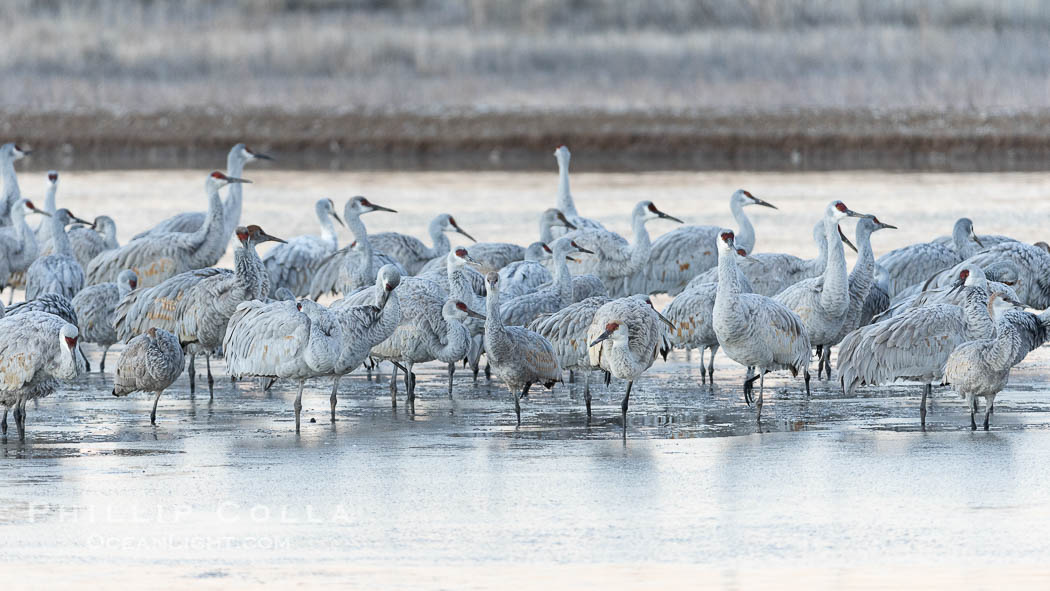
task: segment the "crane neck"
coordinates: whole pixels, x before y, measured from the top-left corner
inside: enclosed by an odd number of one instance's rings
[[[243,185],[239,183],[233,183],[228,186],[226,200],[223,204],[224,223],[224,237],[228,238],[239,224],[242,212],[243,198]],[[227,163],[227,175],[236,178],[242,178],[246,159],[240,154],[232,151],[228,154]]]
[[[827,262],[824,274],[824,282],[820,297],[820,302],[825,312],[835,317],[840,317],[847,312],[849,303],[848,284],[843,243],[839,237],[837,221],[831,215],[824,218],[825,234],[828,247]]]
[[[116,228],[114,224],[106,224],[103,230],[102,234],[107,249],[115,249],[120,247],[119,243],[117,239]]]
[[[504,326],[500,311],[500,300],[498,288],[493,290],[489,285],[486,297],[486,313],[485,330],[487,340],[490,334],[502,336],[504,330]]]
[[[20,201],[21,195],[14,166],[14,160],[10,158],[3,158],[0,162],[0,176],[2,176],[3,186],[3,201],[2,203],[4,211],[0,212],[0,217],[5,220],[12,221],[13,215],[9,210]]]
[[[72,256],[72,247],[65,229],[65,225],[60,216],[53,214],[47,221],[50,223],[51,237],[54,252],[57,254]]]
[[[963,309],[967,333],[970,340],[994,337],[995,323],[988,309],[988,292],[986,284],[965,288],[965,299],[961,305]]]
[[[738,227],[735,237],[735,242],[738,247],[742,248],[750,254],[753,250],[755,242],[755,234],[753,226],[745,212],[743,204],[736,199],[731,199],[730,208]]]
[[[364,259],[362,263],[365,274],[369,279],[369,281],[374,281],[375,277],[374,273],[373,254],[373,250],[369,241],[366,227],[361,220],[359,214],[354,214],[346,216],[346,223],[358,245]]]
[[[325,209],[320,205],[316,207],[316,212],[321,230],[320,236],[322,240],[331,244],[334,248],[338,248],[338,236],[332,218]]]
[[[636,212],[632,220],[633,238],[633,242],[630,247],[630,258],[625,275],[630,275],[639,271],[646,266],[649,261],[652,246],[650,236],[645,226],[646,220],[643,213]]]
[[[203,224],[191,234],[191,242],[195,245],[202,245],[210,234],[220,228],[224,228],[224,222],[223,205],[219,195],[218,189],[219,188],[208,182],[206,189],[209,200],[209,208]]]
[[[575,207],[573,199],[570,192],[568,162],[558,159],[559,175],[557,202],[557,207],[562,211],[564,215],[571,217],[577,217],[578,213]]]
[[[554,258],[553,262],[554,266],[553,285],[559,296],[562,308],[573,303],[573,288],[572,277],[568,267],[565,253],[557,249],[554,251]]]
[[[431,221],[428,227],[428,232],[432,242],[431,252],[429,258],[435,258],[447,255],[451,249],[450,241],[444,230],[444,217],[439,217]]]
[[[453,359],[457,361],[465,356],[471,339],[469,329],[461,320],[453,318],[444,318],[446,325],[445,344],[432,354],[439,360],[448,360]]]
[[[974,255],[977,251],[976,243],[972,239],[969,233],[962,224],[957,224],[953,229],[952,239],[956,250],[962,260],[967,259]]]

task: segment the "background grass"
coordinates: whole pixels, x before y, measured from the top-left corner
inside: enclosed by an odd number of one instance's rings
[[[381,110],[439,113],[454,109],[497,110],[538,109],[776,111],[799,108],[959,110],[973,112],[1041,111],[1050,108],[1050,3],[1033,0],[650,0],[635,2],[607,0],[234,0],[169,2],[140,0],[9,0],[0,4],[5,36],[0,58],[0,109],[9,112],[156,112],[191,109],[233,113],[262,108],[291,112]]]

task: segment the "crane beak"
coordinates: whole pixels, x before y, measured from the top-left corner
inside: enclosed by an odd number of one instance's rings
[[[86,226],[93,226],[92,222],[89,222],[71,214],[71,222],[79,224],[82,224]]]
[[[468,308],[466,312],[467,316],[473,318],[481,320],[487,320],[485,316]]]
[[[675,325],[667,318],[663,314],[658,311],[654,310],[660,320],[671,330],[675,330]]]
[[[574,224],[567,220],[564,214],[560,214],[558,219],[565,228],[572,230],[576,230],[578,228]]]
[[[770,203],[756,197],[751,196],[754,201],[754,204],[763,206],[775,209],[779,209],[777,207]]]
[[[588,249],[581,246],[572,241],[572,245],[579,253],[594,254],[594,251]]]
[[[580,262],[579,259],[577,259],[571,256],[565,256],[566,260],[571,261],[575,263],[579,263]]]
[[[898,229],[897,227],[893,225],[880,222],[876,222],[876,228],[879,229]]]
[[[382,206],[377,204],[371,203],[370,208],[371,206],[371,211],[384,211],[393,213],[397,213],[397,211],[393,209]]]
[[[232,183],[251,184],[252,181],[242,178],[235,177],[231,177],[227,176],[225,179],[228,183]]]
[[[845,212],[847,216],[851,217],[872,219],[876,217],[871,214],[865,214],[852,210],[847,207]]]
[[[47,217],[52,217],[52,214],[46,211],[38,209],[35,207],[30,207],[31,212],[46,216]]]
[[[658,210],[656,213],[659,218],[670,220],[681,224],[685,223],[680,219],[670,215]]]
[[[274,160],[274,158],[268,154],[252,152],[253,157],[256,159],[272,161]]]
[[[456,232],[464,236],[473,242],[477,242],[475,238],[465,231],[461,229],[458,225],[453,224],[453,227]]]
[[[341,218],[333,211],[330,214],[335,220],[337,222],[342,226],[345,228],[345,224]]]
[[[857,254],[858,250],[854,244],[849,240],[842,230],[841,227],[837,226],[838,231],[842,242],[848,246]]]
[[[970,232],[970,236],[974,241],[977,245],[983,248],[983,245],[972,228],[971,226]]]
[[[611,331],[606,330],[600,335],[594,341],[589,344],[588,348],[592,347],[608,339],[612,335]]]
[[[286,244],[287,242],[286,240],[270,235],[264,232],[260,232],[258,236],[260,242],[272,241]]]

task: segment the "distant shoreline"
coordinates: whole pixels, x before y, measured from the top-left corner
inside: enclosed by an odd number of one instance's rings
[[[574,171],[738,170],[783,171],[864,170],[994,172],[1050,170],[1050,113],[996,114],[814,110],[770,113],[656,112],[519,112],[461,111],[442,113],[353,112],[338,114],[261,110],[232,113],[193,111],[151,114],[71,113],[0,113],[0,139],[27,144],[36,153],[25,165],[31,170],[64,169],[209,168],[222,161],[228,147],[239,140],[276,156],[282,168],[350,170],[547,170],[553,168],[552,150],[563,142],[572,148]]]

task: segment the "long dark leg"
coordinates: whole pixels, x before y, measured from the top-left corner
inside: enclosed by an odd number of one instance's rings
[[[207,377],[207,381],[209,389],[209,400],[213,400],[213,393],[214,379],[211,371],[210,364],[210,360],[211,354],[209,352],[205,354],[206,361]]]
[[[584,370],[584,398],[586,406],[587,416],[589,422],[591,415],[591,405],[592,399],[590,391],[589,385],[591,370]]]
[[[759,375],[760,390],[759,395],[757,400],[756,413],[756,422],[761,424],[761,413],[764,401],[764,376],[767,371],[761,371]]]
[[[631,391],[633,385],[633,381],[628,381],[626,392],[621,404],[622,421],[623,427],[623,438],[626,439],[627,425],[627,414],[629,403],[629,399]]]
[[[986,410],[985,414],[983,427],[985,431],[989,431],[989,421],[993,406],[994,402],[994,396],[986,397]]]
[[[744,395],[746,404],[750,406],[753,400],[753,382],[759,379],[760,375],[755,375],[746,379],[744,383]]]
[[[484,372],[485,377],[487,381],[491,381],[491,363],[487,360]]]
[[[301,401],[305,380],[301,379],[300,378],[299,383],[298,393],[293,405],[293,407],[295,414],[295,430],[297,434],[300,432],[300,417],[302,405]]]
[[[394,365],[391,373],[390,382],[390,389],[391,403],[393,408],[397,407],[396,395],[397,393],[397,381],[396,377],[397,375],[398,369],[397,365]]]
[[[520,395],[512,391],[511,393],[514,401],[517,424],[519,427],[521,423],[521,417],[520,398],[526,396],[532,383],[526,383]]]
[[[720,346],[716,343],[709,347],[710,352],[710,356],[708,364],[708,377],[709,383],[712,387],[714,384],[714,366],[715,356]]]
[[[330,418],[330,422],[336,422],[336,418],[335,411],[337,403],[337,396],[338,388],[342,375],[336,375],[333,380],[332,391],[330,397],[330,407],[331,411]]]
[[[270,378],[269,382],[267,384],[264,388],[264,392],[269,391],[275,383],[276,383],[277,379],[275,376],[274,378]]]
[[[9,408],[6,406],[4,406],[2,420],[0,420],[0,434],[6,439],[8,429],[7,418]]]
[[[189,376],[190,392],[191,394],[195,393],[195,354],[190,353],[187,365],[187,371]]]
[[[26,417],[26,412],[25,405],[26,401],[24,399],[19,402],[19,415],[18,419],[19,429],[19,437],[20,441],[24,443],[25,439],[25,433],[26,429],[25,425]]]
[[[105,363],[107,354],[110,347],[108,344],[104,348],[102,357],[100,363],[99,369],[100,373],[104,373],[105,369]]]
[[[156,425],[156,411],[158,403],[162,393],[162,390],[158,390],[155,395],[154,401],[150,417],[151,425]]]
[[[706,346],[702,346],[699,348],[700,358],[701,384],[704,385],[707,383],[707,369],[704,363],[704,359],[706,348]]]
[[[825,346],[821,360],[824,366],[826,375],[826,379],[831,380],[831,370],[830,361],[831,347],[830,345],[826,347]]]
[[[448,363],[448,394],[450,401],[453,397],[453,377],[456,369],[455,367],[455,363]]]
[[[818,359],[818,380],[820,380],[822,375],[823,359],[823,345],[817,345],[815,349],[815,354]]]
[[[804,371],[804,378],[806,393],[806,397],[809,398],[811,393],[810,386],[811,377],[807,367]]]
[[[574,385],[575,381],[575,375],[573,370],[569,370],[569,383]]]
[[[976,395],[972,397],[970,406],[971,428],[972,431],[976,431],[977,427],[975,420],[975,416],[977,411],[977,397]]]
[[[925,384],[920,404],[920,415],[921,429],[925,432],[927,408],[926,407],[928,395],[931,393],[932,388],[932,384]]]

